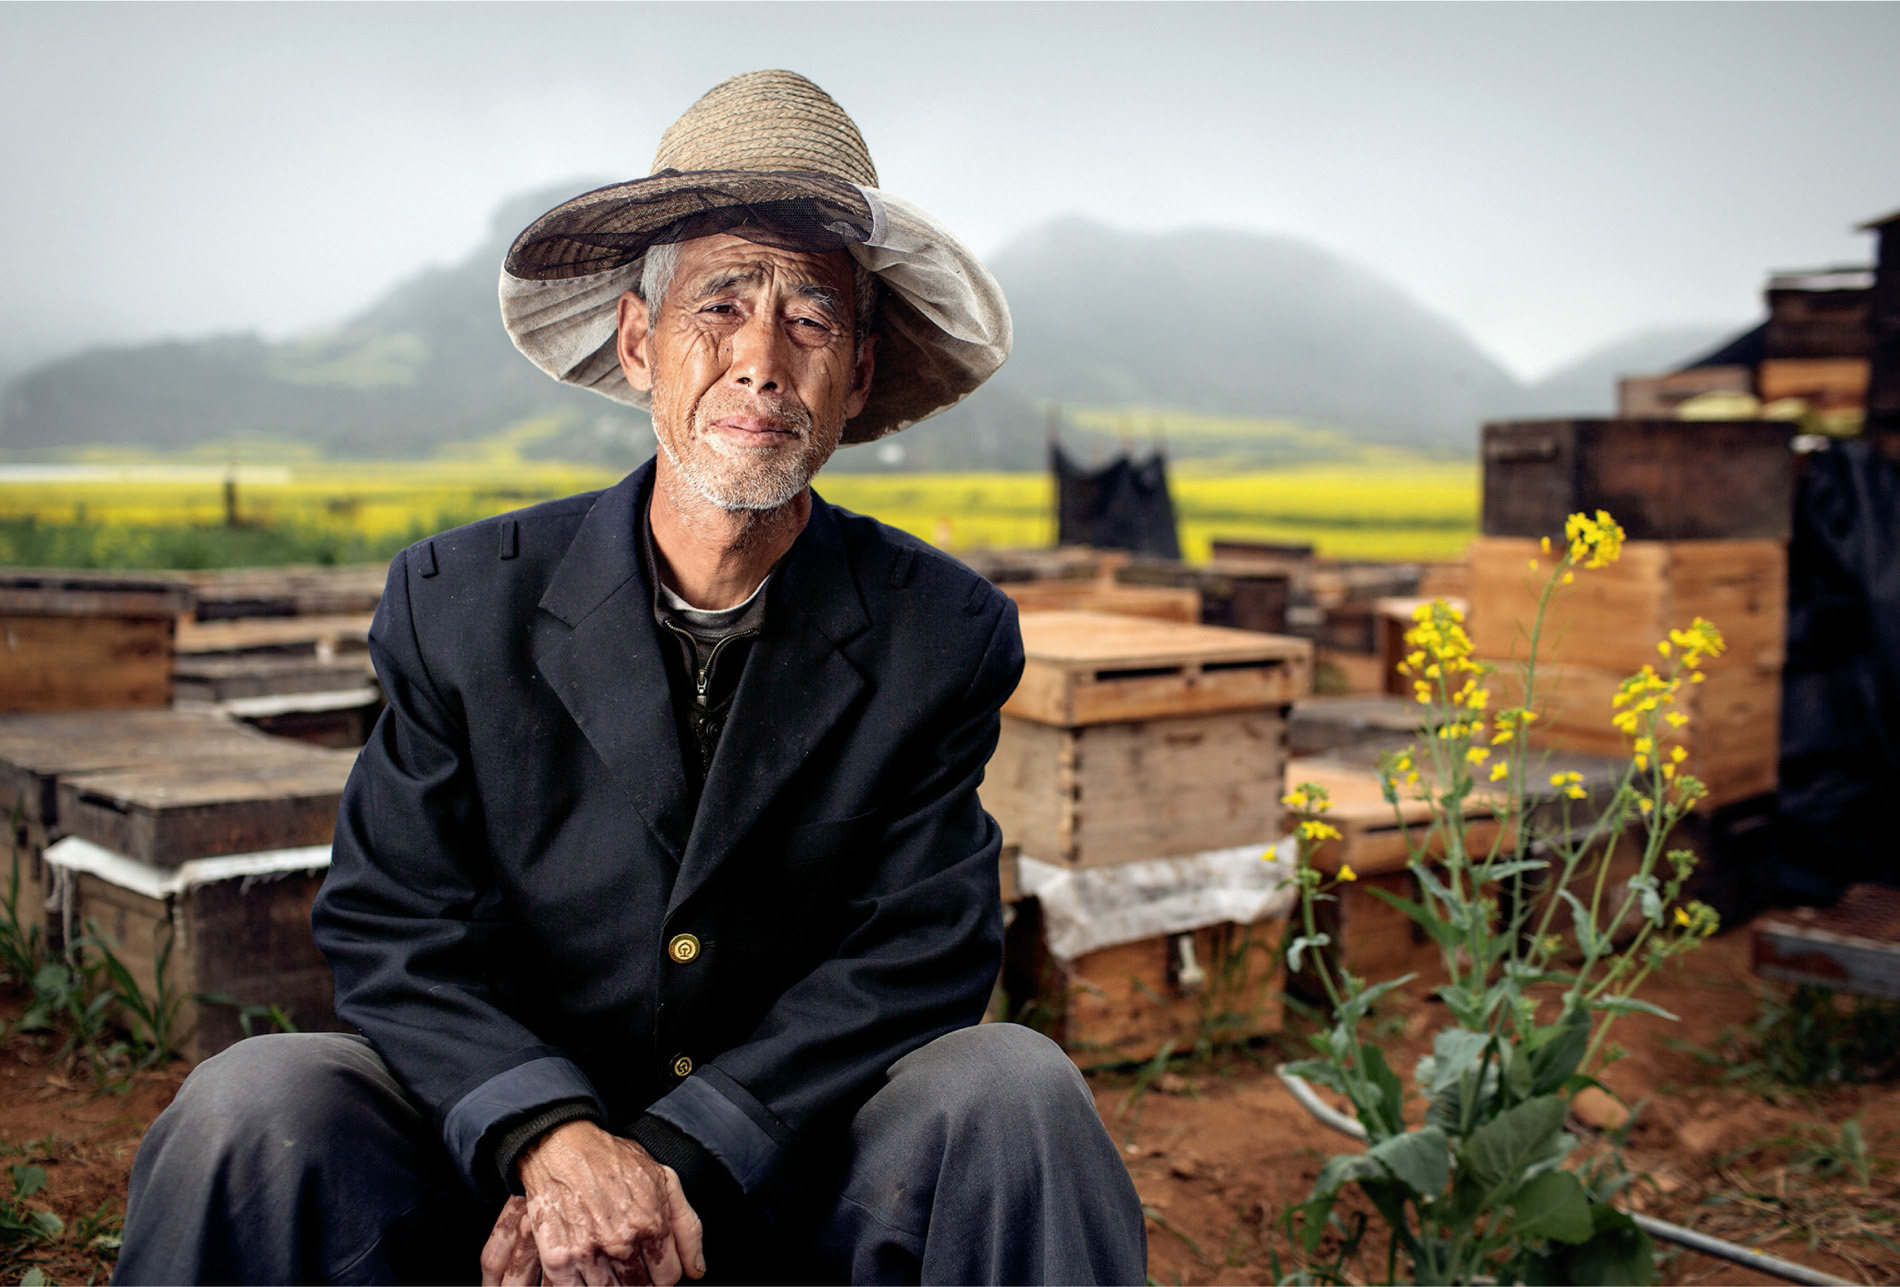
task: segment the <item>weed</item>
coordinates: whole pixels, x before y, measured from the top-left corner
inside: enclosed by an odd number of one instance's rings
[[[1900,1076],[1900,1001],[1855,996],[1802,984],[1785,997],[1764,989],[1759,995],[1757,1015],[1745,1029],[1726,1031],[1711,1050],[1678,1045],[1706,1065],[1722,1068],[1724,1078],[1767,1094],[1779,1088],[1886,1081]]]
[[[7,1168],[12,1190],[11,1198],[0,1199],[0,1265],[10,1272],[25,1262],[37,1247],[58,1240],[64,1232],[64,1223],[57,1214],[42,1207],[29,1207],[27,1202],[45,1186],[47,1176],[44,1169],[35,1165],[14,1165]]]

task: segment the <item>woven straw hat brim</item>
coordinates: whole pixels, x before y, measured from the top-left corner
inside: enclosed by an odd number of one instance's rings
[[[648,246],[724,230],[765,242],[815,249],[843,248],[881,281],[876,368],[868,405],[843,428],[843,444],[868,443],[953,406],[979,387],[1008,358],[1013,334],[1002,290],[980,262],[925,213],[878,190],[812,171],[711,170],[663,173],[585,193],[548,212],[522,233],[508,252],[498,287],[504,322],[516,347],[554,378],[646,410],[649,397],[627,385],[615,352],[618,298],[637,285]]]

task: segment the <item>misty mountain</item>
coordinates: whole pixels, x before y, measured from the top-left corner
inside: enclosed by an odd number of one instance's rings
[[[1371,440],[1465,451],[1485,417],[1588,396],[1555,379],[1526,390],[1465,334],[1365,268],[1298,239],[1224,230],[1133,234],[1072,218],[1045,225],[1009,244],[991,260],[1016,319],[1016,350],[1004,370],[965,404],[903,435],[901,452],[860,447],[840,454],[838,468],[1040,468],[1045,406],[1171,408],[1196,414],[1274,418],[1331,426]],[[498,319],[494,277],[508,242],[531,218],[582,187],[569,184],[512,200],[497,214],[486,242],[459,264],[417,273],[336,329],[278,344],[244,335],[87,351],[18,375],[0,401],[0,451],[40,457],[83,444],[135,444],[170,450],[208,442],[291,440],[340,457],[413,457],[535,417],[550,423],[534,454],[630,465],[651,450],[651,432],[643,415],[549,380],[513,349]],[[1598,377],[1592,358],[1561,374],[1581,390]],[[1604,370],[1653,369],[1667,360],[1616,356]],[[1594,395],[1601,406],[1613,397],[1613,373]]]

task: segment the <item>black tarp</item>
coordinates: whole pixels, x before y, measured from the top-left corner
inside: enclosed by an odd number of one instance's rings
[[[1789,610],[1783,696],[1775,880],[1780,900],[1831,902],[1848,884],[1864,880],[1900,886],[1900,467],[1865,439],[1843,442],[1807,457],[1799,484],[1789,558]]]
[[[1142,460],[1123,455],[1100,469],[1088,470],[1079,465],[1057,444],[1051,443],[1051,468],[1057,483],[1058,544],[1126,550],[1173,560],[1181,558],[1176,521],[1168,485],[1165,457],[1158,451]]]

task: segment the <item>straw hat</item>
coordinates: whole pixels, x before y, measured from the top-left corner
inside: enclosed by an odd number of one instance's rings
[[[648,246],[727,232],[761,243],[807,251],[844,250],[880,280],[877,364],[868,405],[843,428],[844,444],[871,442],[956,404],[999,368],[1011,349],[1011,322],[1001,290],[980,262],[925,213],[877,189],[876,170],[855,123],[818,86],[789,71],[760,71],[733,77],[710,90],[664,132],[650,177],[604,187],[571,199],[540,217],[516,239],[506,257],[499,285],[503,319],[515,345],[548,375],[643,409],[649,397],[627,385],[615,355],[616,303],[622,292],[636,287]]]

